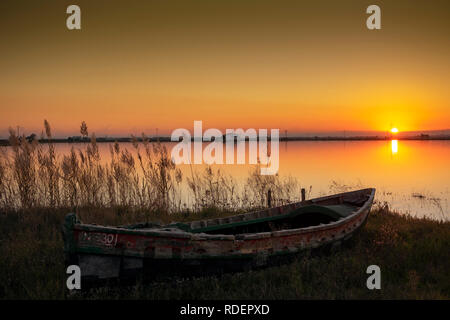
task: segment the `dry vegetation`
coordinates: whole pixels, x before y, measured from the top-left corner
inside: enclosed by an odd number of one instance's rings
[[[81,148],[72,147],[68,154],[60,155],[56,152],[49,123],[45,121],[45,129],[40,139],[48,143],[40,143],[36,140],[29,141],[23,136],[18,136],[11,128],[9,142],[12,147],[8,153],[5,147],[1,147],[0,158],[0,209],[6,211],[39,208],[70,208],[76,210],[80,208],[125,208],[129,211],[139,211],[172,213],[183,211],[197,212],[209,208],[224,210],[235,210],[266,205],[268,189],[272,192],[272,205],[284,204],[298,197],[300,193],[298,183],[295,179],[260,175],[258,166],[250,173],[247,183],[239,188],[233,177],[208,167],[202,172],[192,170],[186,178],[173,163],[165,146],[156,141],[152,141],[144,135],[139,140],[133,137],[132,151],[124,148],[118,143],[110,145],[110,156],[107,161],[102,161],[94,133]],[[182,183],[187,184],[189,202],[183,201],[182,192]],[[83,122],[80,132],[84,137],[88,136],[87,125]]]

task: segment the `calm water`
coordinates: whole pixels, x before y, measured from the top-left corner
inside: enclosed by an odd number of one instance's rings
[[[279,175],[284,176],[290,175],[297,178],[301,186],[311,191],[311,197],[329,194],[341,191],[373,186],[377,189],[376,200],[382,202],[386,201],[395,209],[403,213],[409,213],[414,216],[425,216],[437,219],[450,220],[449,202],[450,198],[450,141],[353,141],[349,142],[337,141],[304,141],[300,142],[280,142],[280,160]],[[248,165],[216,165],[215,168],[220,168],[223,172],[231,175],[240,183],[245,183],[252,166]],[[110,156],[108,144],[98,144],[104,161],[108,160]],[[67,153],[72,146],[81,147],[73,144],[58,144],[57,149],[60,154]],[[190,175],[190,168],[186,165],[179,166],[185,174]],[[127,147],[130,151],[134,148],[129,143],[123,143],[121,147]],[[193,165],[194,170],[202,170],[205,165]],[[167,142],[166,146],[169,150],[176,144]]]

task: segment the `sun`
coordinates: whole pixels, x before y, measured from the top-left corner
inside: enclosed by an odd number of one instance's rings
[[[394,134],[399,132],[400,131],[396,128],[393,128],[389,131],[392,131],[390,132]]]

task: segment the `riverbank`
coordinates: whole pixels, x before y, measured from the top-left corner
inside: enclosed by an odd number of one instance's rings
[[[385,207],[373,209],[363,230],[352,239],[347,246],[336,252],[328,255],[312,256],[307,253],[292,263],[262,270],[213,277],[146,284],[140,284],[125,288],[100,288],[80,295],[66,296],[63,244],[60,230],[63,219],[69,209],[33,209],[0,214],[0,293],[0,299],[206,299],[450,299],[450,251],[450,222],[439,222],[427,219],[418,219],[397,214]],[[111,211],[90,209],[79,212],[83,220],[90,223],[113,224],[131,223],[145,219],[165,221],[186,220],[227,215],[212,209],[193,214],[156,214],[149,216],[142,212],[129,212],[123,208]],[[381,268],[381,290],[368,290],[366,286],[366,268],[374,264]]]

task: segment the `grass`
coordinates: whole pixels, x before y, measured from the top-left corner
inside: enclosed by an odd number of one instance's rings
[[[0,214],[0,298],[5,299],[285,299],[450,299],[450,250],[450,223],[414,218],[394,213],[386,207],[379,207],[372,210],[367,223],[363,230],[352,239],[346,247],[327,255],[313,255],[306,253],[290,264],[255,271],[194,279],[178,279],[168,282],[139,283],[131,287],[94,289],[81,295],[66,295],[63,244],[60,229],[66,209],[34,209]],[[133,222],[145,217],[145,213],[135,211],[128,213],[123,210],[80,209],[79,214],[92,222],[114,224]],[[381,290],[370,290],[366,289],[367,267],[373,263],[381,267]],[[225,215],[220,211],[209,209],[190,215],[179,213],[170,217],[175,220],[184,220]],[[153,214],[152,219],[167,220],[167,214]]]

